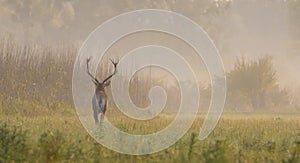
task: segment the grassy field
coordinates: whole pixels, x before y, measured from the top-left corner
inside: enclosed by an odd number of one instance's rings
[[[0,141],[1,149],[0,162],[5,162],[11,160],[32,162],[34,160],[37,162],[300,162],[299,156],[300,148],[300,116],[296,115],[224,115],[211,135],[205,141],[199,141],[197,138],[200,127],[203,120],[203,116],[199,116],[189,131],[179,142],[167,149],[154,154],[142,156],[132,156],[117,153],[106,148],[99,144],[89,136],[81,124],[73,109],[54,113],[50,112],[44,115],[39,115],[34,117],[18,115],[16,116],[2,114],[0,117],[1,121],[1,137]],[[161,116],[152,123],[150,121],[142,122],[138,122],[128,121],[121,118],[112,119],[113,123],[121,129],[128,132],[139,133],[148,133],[149,131],[156,131],[163,126],[167,126],[170,119],[164,116]],[[113,117],[113,115],[108,115],[108,119]]]
[[[203,141],[198,141],[198,135],[205,115],[199,115],[188,133],[174,145],[167,149],[150,155],[134,156],[116,153],[99,144],[89,135],[81,124],[73,106],[72,93],[72,75],[75,56],[77,49],[73,47],[69,48],[39,48],[33,45],[19,46],[9,39],[0,41],[0,158],[0,162],[112,162],[176,162],[180,163],[187,162],[284,162],[300,162],[300,118],[299,109],[299,105],[282,107],[277,106],[282,114],[258,114],[258,110],[253,114],[245,114],[223,115],[215,129],[209,137]],[[123,131],[135,134],[147,134],[162,130],[173,120],[174,115],[163,114],[150,121],[138,121],[127,118],[115,109],[113,105],[109,105],[106,117],[113,124]],[[99,74],[103,76],[108,69],[102,68]],[[264,112],[277,110],[274,106],[268,110],[260,110]],[[236,107],[242,110],[250,106],[241,107],[237,105]],[[138,98],[134,101],[144,101]],[[136,97],[142,97],[138,93]],[[241,102],[243,98],[236,101]],[[297,114],[286,114],[288,113],[299,113]],[[209,92],[209,89],[203,91]]]

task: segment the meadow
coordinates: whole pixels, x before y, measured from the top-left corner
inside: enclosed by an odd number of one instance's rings
[[[72,102],[71,79],[74,59],[77,49],[71,46],[54,48],[31,45],[21,46],[6,38],[0,42],[0,131],[0,162],[176,162],[180,163],[185,162],[280,162],[288,163],[300,162],[300,114],[276,113],[271,114],[255,112],[251,114],[223,114],[217,126],[207,139],[199,142],[198,135],[206,114],[200,113],[190,130],[183,138],[168,149],[152,154],[141,156],[126,155],[115,152],[97,143],[86,131],[80,122]],[[173,120],[174,114],[162,114],[153,120],[143,121],[130,120],[124,116],[120,116],[114,105],[109,105],[106,118],[121,130],[131,133],[145,134],[161,130]],[[106,72],[106,68],[101,71]]]
[[[204,117],[200,114],[188,133],[179,141],[168,149],[153,154],[141,156],[134,156],[116,153],[97,143],[85,130],[81,124],[74,110],[69,110],[60,112],[50,113],[36,117],[20,116],[7,116],[1,115],[1,123],[0,127],[1,135],[1,149],[0,162],[8,162],[12,161],[23,162],[30,162],[34,161],[39,162],[290,162],[299,162],[300,144],[300,115],[223,115],[216,128],[208,138],[202,141],[198,140],[198,134]],[[156,123],[140,122],[139,123],[127,121],[121,118],[114,120],[114,124],[124,131],[131,132],[148,133],[149,129],[155,131],[162,126],[166,126],[168,121],[164,115],[158,118]]]

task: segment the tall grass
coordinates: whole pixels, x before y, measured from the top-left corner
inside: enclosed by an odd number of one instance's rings
[[[1,76],[0,81],[0,95],[1,101],[5,101],[5,105],[19,106],[13,103],[24,103],[26,107],[36,111],[43,108],[43,109],[56,110],[61,105],[73,106],[72,95],[72,78],[73,68],[76,57],[78,51],[78,47],[71,45],[64,45],[52,47],[50,46],[38,46],[34,44],[29,44],[21,45],[15,42],[13,38],[7,38],[0,39],[0,72]],[[132,100],[139,106],[143,107],[147,106],[150,102],[148,98],[148,92],[152,85],[160,84],[159,82],[151,83],[151,80],[146,75],[138,74],[131,80],[130,91]],[[102,60],[97,70],[96,76],[101,80],[109,75],[111,68],[109,60]],[[178,89],[174,88],[174,89],[167,90],[169,99],[167,103],[169,107],[178,104],[171,101],[178,101]],[[17,108],[10,110],[1,110],[8,114],[13,113],[15,109],[22,110],[22,108]],[[129,66],[128,70],[120,70],[120,75],[117,80],[123,80],[121,72],[131,71]],[[111,96],[109,90],[107,95]],[[37,105],[30,106],[29,103]]]
[[[41,162],[196,162],[280,162],[299,162],[299,134],[300,122],[299,117],[287,116],[282,116],[280,120],[276,120],[271,116],[250,117],[245,115],[241,116],[224,116],[218,126],[206,140],[202,141],[198,141],[197,136],[204,117],[198,117],[195,123],[190,130],[182,139],[172,146],[165,150],[154,154],[142,156],[134,156],[119,154],[106,148],[99,144],[85,132],[78,119],[74,116],[66,117],[59,115],[53,116],[46,116],[42,118],[10,117],[1,117],[2,121],[0,125],[1,136],[0,143],[0,156],[1,162],[16,161],[26,161],[30,162],[34,160]],[[140,133],[149,128],[156,129],[162,123],[153,123],[150,127],[142,128],[142,123],[135,123]],[[132,123],[123,124],[123,128],[130,132]],[[117,123],[119,126],[123,123],[122,118]]]
[[[11,39],[3,39],[0,43],[0,69],[1,79],[0,90],[2,95],[8,100],[12,98],[20,98],[32,101],[41,100],[49,101],[50,100],[56,100],[62,102],[71,103],[71,99],[69,95],[71,90],[71,77],[73,64],[77,50],[74,46],[65,47],[67,46],[57,47],[39,47],[35,45],[18,45]]]

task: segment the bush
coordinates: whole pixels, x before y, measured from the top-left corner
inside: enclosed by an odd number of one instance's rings
[[[228,162],[226,155],[226,150],[230,149],[229,148],[226,141],[220,140],[216,140],[209,145],[208,149],[204,150],[202,153],[202,157],[204,161],[204,162],[208,162],[223,163]]]
[[[55,132],[54,133],[48,130],[42,134],[41,135],[38,142],[38,146],[40,155],[42,157],[41,159],[46,162],[61,161],[63,157],[64,150],[65,140],[61,132],[58,131],[58,130]]]
[[[268,56],[264,56],[256,61],[254,60],[247,60],[243,57],[237,60],[235,64],[234,69],[228,73],[228,100],[227,104],[228,104],[233,108],[251,108],[255,110],[260,110],[264,109],[273,108],[277,106],[287,106],[289,103],[289,92],[285,89],[280,89],[277,78],[275,70],[272,63],[272,58]]]
[[[27,135],[27,131],[22,130],[21,127],[15,126],[10,126],[6,123],[0,125],[0,162],[20,161],[24,161],[26,159],[28,152],[28,148],[26,142]]]

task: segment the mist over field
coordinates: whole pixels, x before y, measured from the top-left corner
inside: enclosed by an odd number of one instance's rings
[[[242,1],[233,1],[229,0],[223,1],[211,1],[209,0],[197,1],[190,0],[186,1],[166,0],[162,1],[150,1],[128,0],[123,1],[107,0],[98,1],[94,0],[83,1],[73,0],[58,1],[60,0],[40,1],[29,0],[27,1],[17,0],[13,1],[3,0],[0,3],[0,25],[1,35],[11,35],[23,43],[32,42],[46,44],[75,44],[79,46],[92,30],[105,21],[119,14],[137,9],[141,9],[150,8],[172,10],[188,17],[203,27],[216,44],[221,54],[227,70],[231,68],[236,56],[246,55],[250,58],[257,58],[263,55],[269,55],[273,56],[276,68],[281,76],[280,80],[287,86],[299,87],[300,79],[295,74],[299,68],[299,59],[300,43],[299,39],[300,35],[300,8],[299,1],[295,0],[280,0],[270,1],[266,0]]]
[[[137,9],[144,9],[149,8],[170,10],[186,16],[202,26],[215,43],[220,53],[227,72],[231,71],[234,67],[237,58],[244,57],[250,60],[256,60],[264,56],[271,56],[276,73],[277,81],[281,89],[288,89],[290,92],[290,99],[292,102],[299,101],[300,79],[297,72],[299,68],[300,36],[300,2],[295,0],[285,1],[281,0],[271,1],[266,0],[262,1],[257,0],[253,1],[233,1],[229,0],[223,1],[212,1],[208,0],[198,1],[177,1],[173,0],[167,1],[140,1],[136,0],[116,1],[107,0],[97,1],[92,0],[86,1],[60,1],[56,0],[46,1],[38,1],[30,0],[25,2],[20,0],[13,1],[1,0],[0,22],[1,36],[6,37],[11,37],[19,44],[35,44],[42,47],[46,46],[71,45],[79,48],[90,32],[91,32],[99,25],[109,19],[119,14]],[[119,57],[133,49],[142,46],[150,44],[156,44],[168,47],[178,52],[187,58],[192,66],[196,69],[199,82],[205,83],[204,86],[208,85],[210,81],[207,71],[204,64],[195,62],[193,56],[195,53],[189,46],[180,40],[170,35],[154,32],[142,32],[127,36],[121,39],[110,48],[106,55],[111,56]],[[176,81],[172,80],[171,76],[160,71],[152,76],[162,80],[163,76],[165,85],[176,86]]]
[[[300,115],[300,0],[84,0],[0,0],[0,150],[0,162],[31,162],[35,160],[41,162],[195,162],[300,162],[300,143],[299,139]],[[129,54],[132,50],[148,45],[162,46],[177,51],[189,65],[196,77],[196,82],[184,79],[178,81],[168,70],[154,66],[147,66],[136,72],[130,80],[128,90],[131,100],[137,107],[146,108],[152,103],[148,93],[157,85],[163,88],[167,97],[165,106],[160,114],[152,119],[144,120],[133,119],[121,112],[114,100],[111,86],[106,87],[108,105],[105,119],[122,132],[133,134],[151,134],[166,129],[174,120],[181,102],[181,83],[189,90],[199,89],[200,94],[199,111],[191,128],[178,142],[168,148],[158,152],[141,156],[127,155],[118,153],[106,146],[99,144],[102,135],[112,130],[99,128],[94,122],[92,108],[82,107],[78,109],[73,97],[74,89],[73,74],[77,55],[86,38],[101,24],[119,14],[142,9],[159,9],[172,11],[181,14],[197,23],[210,37],[218,50],[225,68],[227,87],[224,111],[215,129],[204,141],[198,141],[199,130],[204,125],[211,100],[212,91],[211,80],[205,63],[198,55],[191,45],[178,37],[163,32],[151,31],[144,31],[132,33],[121,38],[108,48],[95,70],[97,78],[102,81],[112,73],[113,65],[108,59],[117,60]],[[128,60],[112,79],[118,83],[113,87],[121,91],[138,62],[136,58]],[[78,79],[80,86],[75,94],[87,91],[94,92],[95,88],[85,70]],[[92,96],[81,100],[78,106],[91,106]],[[145,150],[145,144],[140,144],[132,149],[139,151]],[[124,142],[121,138],[113,141],[123,149]],[[161,103],[161,96],[154,95],[152,99]],[[79,63],[79,68],[86,68],[86,58],[83,63]],[[169,64],[176,65],[174,60],[165,60]],[[153,56],[144,59],[152,63]],[[86,121],[90,128],[84,128]],[[133,108],[129,105],[120,107]],[[189,96],[187,101],[194,98]],[[183,69],[178,73],[185,73]],[[107,138],[113,136],[108,134]]]

